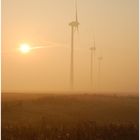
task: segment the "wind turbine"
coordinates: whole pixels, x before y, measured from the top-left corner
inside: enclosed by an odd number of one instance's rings
[[[103,57],[101,56],[99,57],[98,58],[98,87],[99,91],[101,87],[101,62],[103,59]]]
[[[75,30],[76,28],[78,32],[78,27],[80,23],[78,21],[77,6],[77,0],[75,0],[75,11],[76,9],[75,14],[75,20],[69,23],[69,26],[71,26],[71,55],[70,70],[70,84],[72,89],[73,89],[74,83],[74,36]]]
[[[91,54],[90,67],[90,78],[91,88],[93,85],[93,67],[95,64],[95,55],[96,49],[95,45],[95,41],[94,39],[94,43],[93,47],[90,48]]]

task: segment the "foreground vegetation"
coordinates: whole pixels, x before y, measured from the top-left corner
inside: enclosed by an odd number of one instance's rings
[[[7,96],[2,96],[2,140],[138,140],[138,126],[139,118],[138,101],[138,97],[125,97],[97,95],[40,95],[24,94],[19,96],[19,94],[10,95],[4,94]]]
[[[112,124],[100,126],[98,125],[94,122],[82,122],[84,123],[80,123],[72,127],[60,125],[61,126],[50,126],[45,123],[39,123],[43,125],[40,125],[36,126],[19,124],[10,126],[11,125],[3,126],[2,129],[2,140],[137,140],[139,139],[138,130],[138,126],[137,126],[133,124]]]

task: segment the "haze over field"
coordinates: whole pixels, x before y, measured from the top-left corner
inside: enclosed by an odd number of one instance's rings
[[[16,140],[21,139],[32,140],[30,139],[38,140],[42,140],[46,139],[51,140],[97,140],[101,139],[102,140],[139,140],[139,124],[138,126],[139,118],[139,105],[138,107],[139,102],[138,97],[126,97],[106,95],[82,94],[78,94],[74,95],[70,94],[27,94],[21,94],[17,93],[15,94],[7,93],[3,93],[2,96],[2,139],[11,140],[11,139]]]
[[[43,92],[56,91],[58,92],[70,90],[69,82],[70,64],[70,45],[71,29],[68,24],[75,19],[75,14],[74,1],[64,0],[59,1],[45,0],[2,0],[2,92]],[[100,0],[78,0],[78,19],[80,23],[79,28],[79,33],[76,32],[75,36],[74,69],[74,81],[75,91],[83,91],[119,93],[129,93],[138,94],[138,0],[106,0],[108,1]],[[94,67],[94,77],[93,77],[95,86],[91,90],[90,83],[90,52],[89,48],[93,45],[93,40],[95,40],[96,46],[96,59]],[[17,49],[21,43],[26,43],[33,46],[46,46],[45,48],[35,49],[25,55],[19,52]],[[103,58],[101,66],[101,79],[100,90],[98,87],[98,57],[102,56]]]

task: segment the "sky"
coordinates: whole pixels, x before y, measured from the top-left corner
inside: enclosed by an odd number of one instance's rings
[[[21,0],[2,0],[2,53],[1,51],[2,59],[2,91],[5,92],[62,92],[71,91],[69,80],[70,76],[71,29],[69,23],[75,19],[75,4],[74,0]],[[79,32],[75,31],[74,46],[74,91],[87,92],[117,93],[128,94],[138,94],[138,0],[78,0],[78,8]],[[96,49],[95,54],[95,58],[93,66],[94,67],[93,74],[93,85],[91,88],[90,79],[90,48],[94,43],[94,39]],[[45,46],[47,47],[35,49],[26,55],[21,53],[17,49],[23,42],[35,46]],[[103,58],[100,65],[100,73],[99,70],[99,57]]]

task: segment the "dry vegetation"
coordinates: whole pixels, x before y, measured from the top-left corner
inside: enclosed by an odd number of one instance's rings
[[[138,140],[138,97],[122,97],[98,95],[57,95],[33,94],[21,94],[23,95],[15,94],[4,94],[3,92],[2,97],[2,140],[64,140]]]

